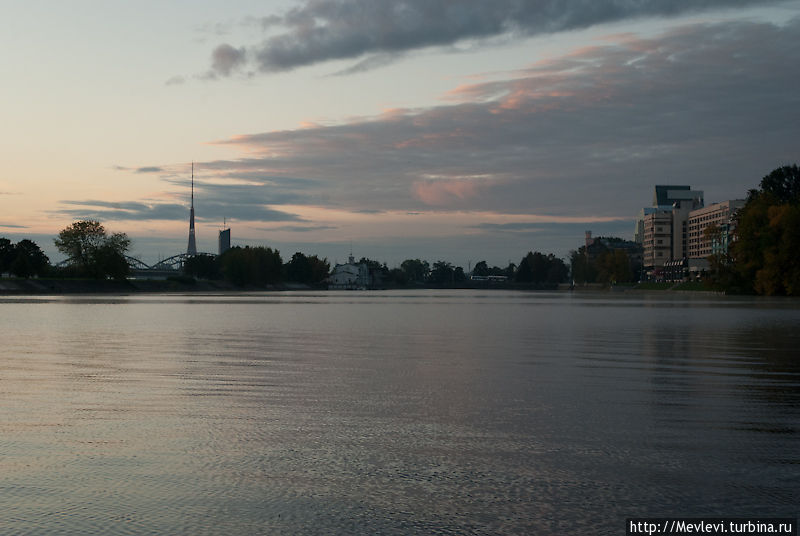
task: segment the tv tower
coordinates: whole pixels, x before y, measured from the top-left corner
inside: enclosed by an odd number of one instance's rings
[[[187,255],[191,256],[195,256],[197,252],[195,236],[195,217],[193,201],[193,161],[192,163],[191,188],[191,206],[190,211],[189,234],[188,240]]]

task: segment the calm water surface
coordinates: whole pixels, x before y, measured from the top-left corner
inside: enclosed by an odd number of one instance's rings
[[[621,534],[626,516],[798,516],[800,482],[800,305],[797,301],[695,296],[449,291],[407,291],[183,296],[15,297],[0,300],[0,534]]]

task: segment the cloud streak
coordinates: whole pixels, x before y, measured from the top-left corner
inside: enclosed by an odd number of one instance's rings
[[[266,38],[262,43],[243,47],[235,47],[226,43],[215,48],[212,54],[211,72],[218,76],[229,76],[249,62],[263,73],[284,71],[336,59],[363,59],[359,63],[340,74],[357,72],[382,65],[401,54],[425,47],[452,45],[467,39],[486,39],[501,36],[529,36],[585,28],[598,24],[641,17],[668,16],[718,8],[733,8],[765,3],[759,0],[613,0],[491,0],[462,0],[455,2],[448,0],[306,0],[303,4],[280,15],[273,14],[261,20],[264,31],[280,28],[283,32]]]

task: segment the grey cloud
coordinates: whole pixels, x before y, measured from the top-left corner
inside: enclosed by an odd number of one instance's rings
[[[797,158],[800,71],[795,68],[800,60],[800,18],[780,26],[764,23],[725,23],[688,26],[653,39],[621,37],[619,41],[532,66],[520,78],[458,88],[450,96],[455,104],[420,110],[400,110],[381,116],[340,125],[239,136],[224,143],[266,156],[208,163],[209,173],[235,177],[238,173],[305,177],[312,181],[296,187],[262,185],[251,192],[276,191],[300,196],[308,202],[352,210],[492,210],[510,213],[538,213],[616,217],[636,211],[646,200],[651,184],[681,182],[706,190],[706,200],[743,196],[769,169]]]
[[[600,235],[604,229],[611,229],[618,230],[622,228],[626,231],[630,231],[635,221],[631,218],[629,219],[620,219],[608,221],[604,220],[581,222],[582,223],[564,222],[521,222],[495,223],[480,223],[473,226],[474,229],[478,229],[495,233],[537,233],[546,232],[550,234],[555,230],[565,230],[572,235],[578,234],[583,230],[600,230]]]
[[[176,75],[171,77],[165,81],[165,85],[170,86],[177,85],[181,85],[185,83],[186,82],[186,78],[184,76],[180,75]]]
[[[140,167],[136,169],[136,173],[160,173],[164,171],[163,168],[159,167],[151,166],[147,166],[145,167]]]
[[[334,73],[333,76],[344,76],[372,70],[389,65],[401,59],[404,55],[394,53],[396,54],[378,54],[370,56],[360,61],[352,66]]]
[[[245,60],[245,51],[243,47],[238,49],[228,44],[223,44],[216,47],[212,53],[212,63],[211,68],[213,73],[224,76],[229,76],[231,73],[244,64]]]
[[[0,228],[17,229],[24,229],[28,228],[27,226],[12,224],[4,224],[0,223]]]
[[[768,3],[761,0],[602,0],[462,0],[458,2],[447,0],[307,0],[300,6],[292,9],[281,16],[272,15],[261,20],[265,28],[284,27],[286,32],[267,38],[263,43],[248,47],[258,69],[263,72],[284,71],[329,60],[357,58],[374,54],[395,54],[425,47],[451,45],[465,39],[482,39],[505,35],[535,35],[589,27],[596,24],[648,16],[671,16],[688,12],[718,8],[729,8]],[[222,45],[214,51],[214,73],[227,76],[243,61],[244,48],[237,49],[229,45]],[[371,65],[368,59],[349,71],[356,72]]]
[[[64,206],[80,208],[64,208],[55,212],[72,218],[122,221],[166,220],[177,221],[188,221],[189,210],[188,206],[171,203],[156,203],[124,202],[120,203],[91,200],[80,201],[69,200],[60,202]],[[261,203],[254,202],[252,198],[248,201],[242,201],[234,196],[233,198],[195,200],[196,220],[200,222],[221,222],[225,217],[248,221],[304,221],[296,215],[282,211],[272,209]]]
[[[100,221],[111,220],[171,220],[186,219],[187,208],[179,204],[161,203],[150,204],[138,202],[110,202],[94,200],[63,200],[60,204],[79,208],[65,208],[55,211],[59,214],[67,215],[73,218],[86,219],[95,219]]]

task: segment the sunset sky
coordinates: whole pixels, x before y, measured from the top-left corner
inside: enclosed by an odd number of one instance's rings
[[[93,218],[133,238],[132,253],[149,263],[185,250],[188,232],[190,166],[194,160],[198,250],[215,252],[218,229],[227,218],[235,245],[265,245],[279,249],[287,261],[296,250],[343,262],[350,251],[396,266],[404,259],[448,260],[465,268],[480,260],[503,266],[532,250],[565,256],[582,244],[584,230],[631,239],[635,213],[651,201],[653,184],[687,184],[705,192],[706,203],[744,197],[773,167],[800,162],[800,1],[694,0],[398,0],[206,1],[147,0],[1,1],[3,74],[0,133],[0,236],[34,239],[57,262],[52,236],[76,219]]]

